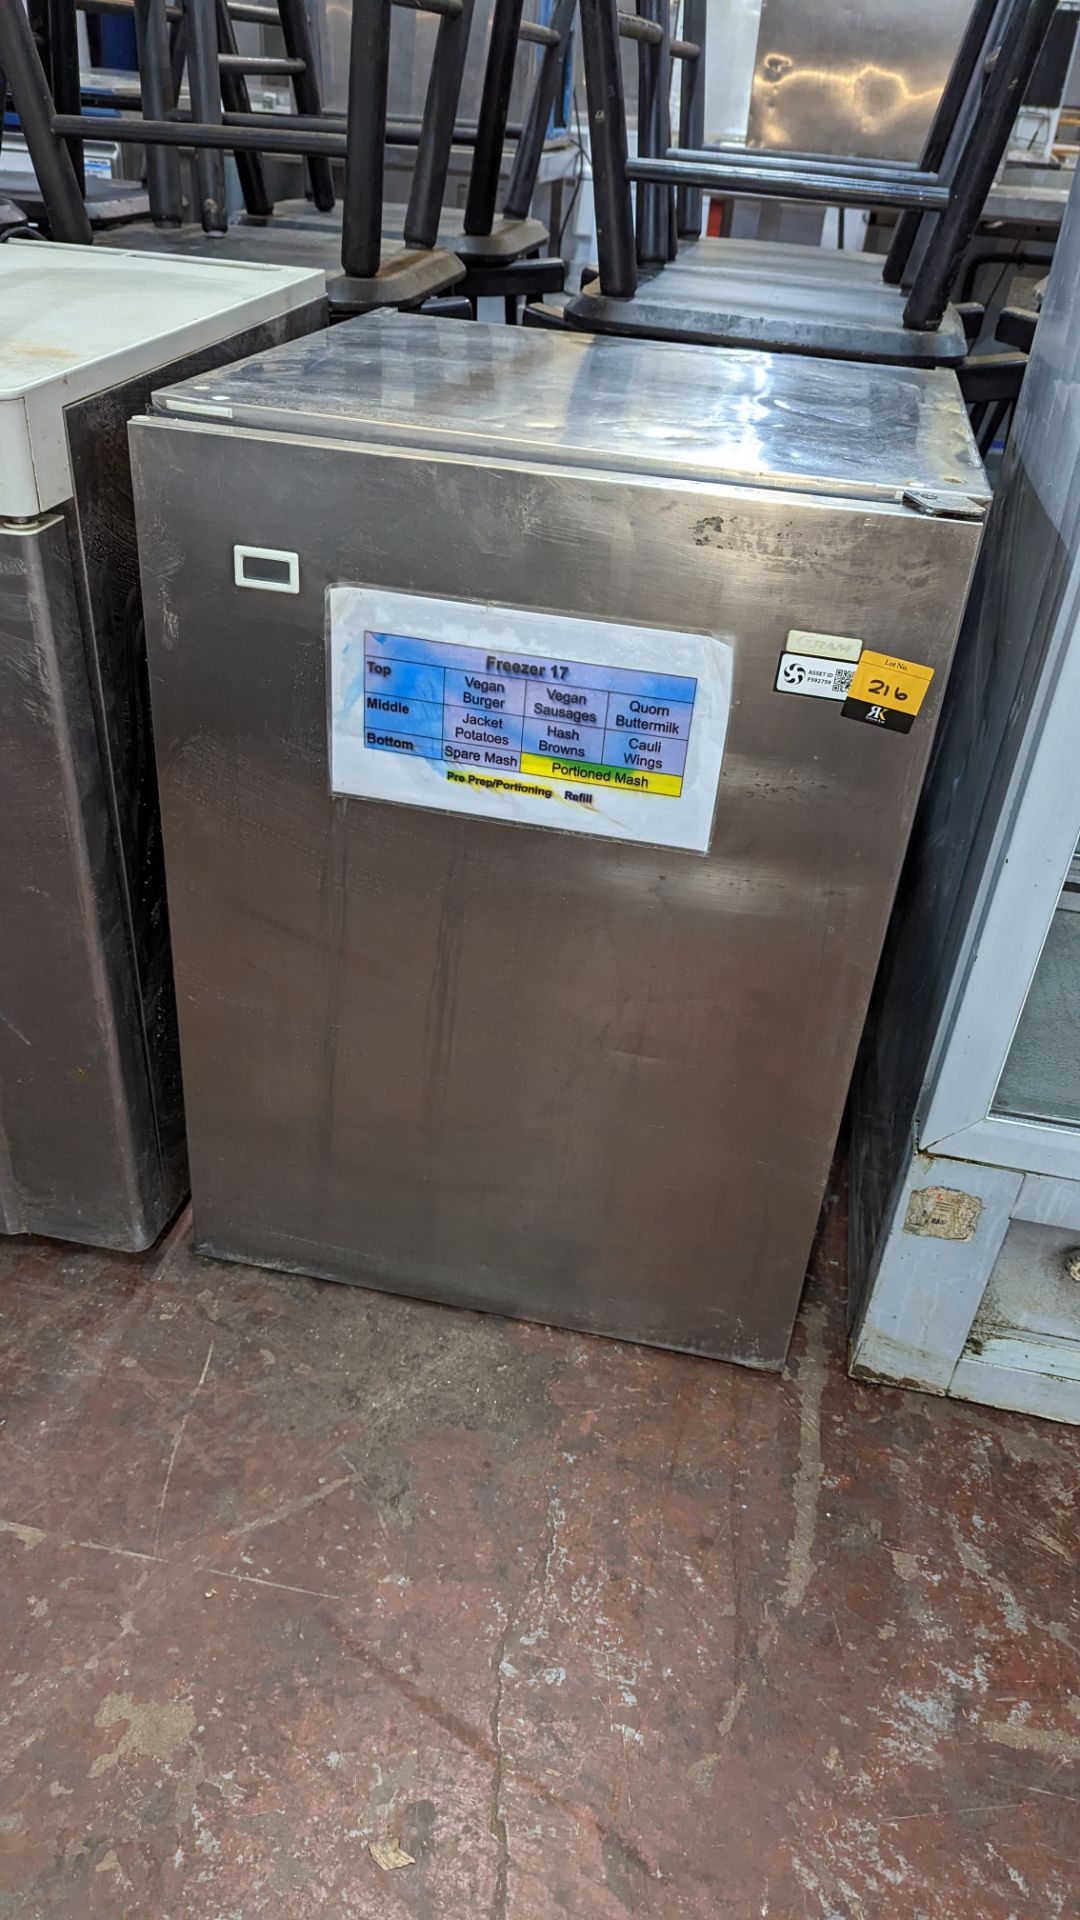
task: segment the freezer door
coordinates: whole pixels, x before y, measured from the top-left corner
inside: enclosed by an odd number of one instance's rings
[[[979,528],[891,503],[283,435],[163,417],[133,424],[134,467],[198,1240],[214,1253],[774,1367],[782,1365],[897,872],[932,738]],[[476,606],[505,615],[545,616],[551,648],[578,622],[688,636],[726,652],[723,743],[714,819],[703,848],[594,834],[442,810],[437,801],[334,794],[328,747],[327,597],[341,586]],[[916,718],[843,697],[852,642],[927,671]],[[237,583],[237,546],[270,551],[268,590]],[[780,680],[785,654],[806,656],[833,635],[833,667]]]

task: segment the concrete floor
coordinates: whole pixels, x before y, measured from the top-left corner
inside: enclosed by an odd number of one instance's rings
[[[390,1915],[422,1920],[675,1920],[1032,1920],[1075,1913],[1080,1837],[1080,1675],[1075,1533],[1080,1433],[846,1379],[838,1265],[824,1245],[784,1378],[197,1259],[184,1222],[154,1254],[126,1261],[41,1243],[1,1242],[3,1695],[0,1717],[0,1915],[25,1920],[343,1920]],[[378,1842],[393,1843],[411,1864],[379,1864]]]

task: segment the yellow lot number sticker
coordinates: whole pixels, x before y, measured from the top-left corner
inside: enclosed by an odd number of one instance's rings
[[[934,673],[933,668],[871,651],[863,651],[848,693],[849,697],[893,708],[913,716],[918,713]]]
[[[842,709],[844,717],[865,721],[895,731],[908,731],[923,702],[934,675],[934,668],[874,651],[867,650],[862,653]]]

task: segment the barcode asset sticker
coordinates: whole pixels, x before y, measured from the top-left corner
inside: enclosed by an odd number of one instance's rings
[[[784,652],[780,658],[773,690],[785,693],[842,701],[846,698],[856,669],[853,664],[818,658],[807,654]]]

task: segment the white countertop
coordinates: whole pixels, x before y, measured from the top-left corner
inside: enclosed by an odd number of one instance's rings
[[[326,282],[321,272],[289,267],[171,257],[129,251],[12,240],[0,248],[0,517],[28,518],[62,503],[73,491],[63,413],[70,403],[171,363],[237,333],[322,298]]]

